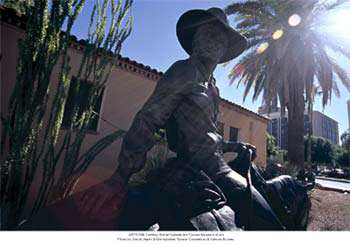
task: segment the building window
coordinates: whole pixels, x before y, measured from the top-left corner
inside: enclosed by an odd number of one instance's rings
[[[87,109],[88,105],[88,100],[90,92],[92,88],[92,83],[85,81],[80,81],[73,77],[71,82],[65,107],[64,115],[62,123],[62,127],[70,127],[72,123],[73,115],[73,109],[76,108],[78,112],[77,117],[77,121],[81,117],[83,112]],[[98,123],[98,116],[94,114],[91,119],[90,123],[87,129],[89,130],[96,131]],[[102,102],[103,90],[101,94],[98,98],[92,110],[98,114],[100,113],[100,111]],[[79,87],[77,91],[74,89],[77,85],[79,81]]]
[[[230,127],[230,131],[229,140],[232,141],[238,141],[238,133],[239,129],[234,127]]]
[[[223,138],[224,136],[224,123],[220,122],[218,122],[217,125],[218,132]]]

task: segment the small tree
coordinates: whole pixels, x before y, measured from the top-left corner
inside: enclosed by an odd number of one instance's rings
[[[341,136],[342,147],[343,147],[349,151],[350,151],[350,129],[348,129],[348,130],[344,132]]]
[[[267,152],[267,156],[269,160],[276,160],[282,163],[285,161],[286,151],[277,146],[276,140],[274,136],[268,133],[266,133],[266,138]]]
[[[307,151],[311,148],[311,162],[314,163],[324,164],[331,165],[335,163],[336,157],[336,150],[334,144],[325,138],[312,136],[311,139],[311,146],[310,148],[308,147],[309,141],[308,137],[305,137],[304,140],[305,148],[304,146],[305,152],[305,157],[306,155],[307,157],[308,153]]]
[[[338,164],[344,167],[348,167],[350,170],[350,129],[349,129],[341,135],[341,139],[342,143],[338,150],[337,159]]]
[[[86,152],[81,152],[81,147],[94,114],[93,108],[109,77],[112,68],[117,59],[122,44],[131,32],[132,19],[128,12],[132,4],[132,0],[118,1],[110,0],[96,1],[91,14],[89,29],[79,70],[76,76],[78,80],[88,80],[92,82],[92,86],[87,97],[88,101],[82,112],[73,107],[73,116],[71,126],[62,133],[61,128],[68,91],[71,85],[69,47],[73,41],[71,37],[71,30],[85,3],[85,0],[50,1],[42,0],[34,0],[33,5],[24,9],[27,18],[25,39],[20,43],[15,87],[11,96],[7,115],[2,115],[4,129],[2,143],[2,153],[8,152],[5,162],[1,162],[1,229],[15,229],[23,217],[26,203],[33,180],[36,175],[41,174],[41,181],[31,214],[35,213],[44,205],[66,197],[71,194],[80,177],[86,170],[95,157],[105,148],[124,134],[124,130],[118,130],[102,138]],[[58,85],[54,88],[50,78],[54,67],[59,67],[59,78]],[[75,84],[74,90],[79,91],[79,83]],[[49,99],[49,90],[53,98],[53,103]],[[58,168],[59,161],[63,162],[62,168]],[[62,142],[58,140],[61,135]]]
[[[276,143],[276,141],[275,137],[268,133],[266,133],[267,151],[267,156],[269,157],[278,155],[279,148],[278,147]]]

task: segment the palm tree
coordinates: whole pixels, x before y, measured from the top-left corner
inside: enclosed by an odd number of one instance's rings
[[[322,100],[324,107],[331,98],[332,92],[339,96],[340,94],[337,84],[337,77],[350,92],[350,80],[346,72],[329,54],[328,49],[337,52],[350,60],[350,52],[343,47],[339,41],[330,38],[323,32],[319,31],[320,18],[331,11],[336,11],[338,7],[349,0],[340,0],[329,3],[312,0],[305,1],[299,0],[261,0],[232,3],[225,10],[228,15],[235,15],[236,29],[248,38],[248,49],[228,76],[232,82],[236,81],[245,85],[244,99],[252,89],[254,102],[263,93],[263,103],[270,107],[273,100],[278,96],[281,107],[281,112],[283,117],[286,107],[288,112],[288,154],[289,162],[299,170],[304,169],[304,146],[303,142],[304,126],[304,115],[305,105],[313,100],[313,88],[319,86],[322,92]]]

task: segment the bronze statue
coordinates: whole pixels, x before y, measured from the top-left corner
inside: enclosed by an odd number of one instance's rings
[[[103,219],[106,215],[118,216],[126,196],[127,182],[131,175],[140,170],[144,166],[147,152],[153,147],[156,142],[154,135],[160,128],[165,128],[170,149],[176,153],[179,160],[205,173],[223,192],[227,199],[228,204],[236,214],[236,222],[239,227],[255,230],[279,230],[283,227],[265,199],[255,188],[251,186],[251,199],[252,207],[249,214],[254,221],[247,225],[245,215],[247,206],[246,199],[242,198],[247,188],[247,180],[229,167],[223,158],[223,151],[245,151],[250,150],[255,153],[255,147],[244,143],[230,143],[224,142],[217,129],[217,120],[219,96],[219,92],[212,74],[217,65],[228,61],[236,57],[246,49],[246,39],[229,26],[227,18],[223,11],[218,8],[211,8],[207,10],[191,10],[182,15],[177,24],[177,36],[182,46],[190,56],[188,59],[175,62],[158,82],[156,88],[136,116],[122,143],[122,148],[118,159],[119,163],[117,170],[108,180],[92,188],[81,197],[81,208],[92,217]],[[101,212],[101,208],[105,202],[113,200],[114,208],[108,211]]]
[[[117,170],[110,178],[103,182],[44,209],[35,217],[25,223],[21,229],[38,230],[143,230],[147,229],[158,230],[234,230],[238,229],[253,230],[306,230],[310,201],[307,191],[312,187],[288,176],[281,176],[266,182],[252,161],[256,156],[255,146],[240,142],[225,142],[218,132],[217,123],[219,92],[212,74],[217,65],[235,58],[246,49],[246,39],[228,25],[227,17],[221,9],[213,8],[207,10],[192,10],[183,14],[177,24],[177,35],[182,46],[191,57],[175,62],[158,82],[156,88],[136,116],[123,141],[122,148],[118,159],[119,163]],[[127,183],[130,176],[144,166],[147,152],[156,144],[155,133],[160,129],[165,129],[169,148],[176,153],[176,157],[168,159],[164,167],[149,175],[146,185],[130,188]],[[222,157],[225,152],[237,152],[238,156],[227,164]]]

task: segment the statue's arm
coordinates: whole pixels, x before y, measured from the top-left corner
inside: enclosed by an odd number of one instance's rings
[[[102,212],[107,214],[108,217],[118,217],[122,209],[127,193],[126,186],[129,178],[132,174],[141,170],[145,163],[147,152],[155,145],[157,140],[154,133],[160,128],[162,128],[167,120],[181,101],[191,88],[191,84],[194,80],[191,77],[191,70],[182,62],[177,62],[171,66],[158,82],[155,89],[142,108],[136,115],[129,130],[124,137],[118,159],[119,164],[116,171],[105,181],[95,186],[91,187],[87,193],[79,196],[79,205],[81,209],[91,217],[97,217],[101,216],[101,209],[113,201],[113,207],[108,206],[108,212]]]
[[[119,165],[117,171],[125,180],[129,180],[130,175],[142,169],[145,163],[147,153],[156,143],[155,132],[164,126],[166,121],[171,115],[180,102],[188,92],[190,88],[189,76],[183,68],[181,64],[176,63],[172,65],[158,82],[155,89],[142,108],[136,115],[131,126],[128,131],[123,140],[120,154],[118,158]]]

